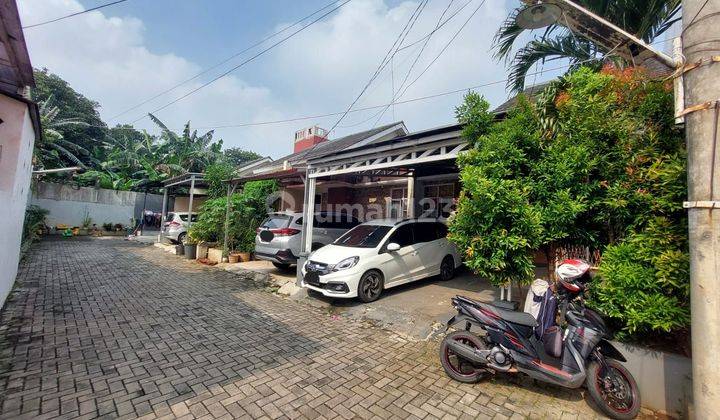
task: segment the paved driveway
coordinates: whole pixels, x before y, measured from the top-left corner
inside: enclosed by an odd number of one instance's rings
[[[473,386],[450,381],[443,373],[436,356],[437,343],[413,342],[391,333],[271,294],[242,276],[188,262],[151,247],[115,239],[74,239],[66,241],[48,240],[36,245],[21,267],[16,290],[6,305],[2,317],[0,373],[0,414],[3,418],[32,417],[161,417],[380,418],[503,417],[568,418],[597,416],[587,405],[581,393],[550,386],[534,386],[530,380],[498,378]]]

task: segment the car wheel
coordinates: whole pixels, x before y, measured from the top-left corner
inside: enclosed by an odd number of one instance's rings
[[[186,233],[182,233],[178,235],[177,240],[178,243],[183,244],[187,234]]]
[[[453,278],[455,274],[455,267],[454,260],[452,256],[448,255],[442,260],[440,268],[440,279],[443,281],[447,281]]]
[[[277,268],[281,270],[287,270],[289,269],[291,265],[286,263],[271,262]]]
[[[383,291],[384,281],[381,273],[375,270],[372,270],[367,272],[362,276],[358,285],[358,298],[363,302],[367,303],[372,302],[378,299]]]

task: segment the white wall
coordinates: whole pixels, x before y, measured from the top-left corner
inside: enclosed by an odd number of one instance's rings
[[[120,223],[126,226],[131,225],[133,218],[139,218],[145,201],[145,208],[159,213],[162,205],[162,195],[148,194],[146,200],[143,192],[122,191],[85,187],[74,187],[70,185],[45,182],[38,182],[30,202],[50,211],[45,222],[51,227],[61,224],[72,226],[81,226],[86,214],[92,219],[92,223],[100,226],[105,223]]]
[[[169,207],[172,211],[177,212],[187,212],[189,205],[189,196],[178,196],[174,198],[174,205]],[[192,208],[193,212],[198,212],[200,207],[207,201],[207,196],[193,195],[193,204]]]
[[[31,162],[35,136],[27,104],[5,96],[0,95],[0,117],[3,121],[0,127],[0,201],[2,205],[2,215],[0,219],[0,306],[4,303],[16,277],[18,266],[22,228],[30,183],[32,167]]]

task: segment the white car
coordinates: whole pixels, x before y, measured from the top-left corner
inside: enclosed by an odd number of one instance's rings
[[[455,246],[446,239],[447,228],[444,224],[434,220],[416,219],[409,220],[383,219],[363,223],[350,230],[334,242],[313,252],[301,270],[303,287],[319,292],[328,297],[351,298],[357,297],[364,302],[372,302],[380,297],[382,290],[438,274],[442,280],[450,280],[461,261]]]

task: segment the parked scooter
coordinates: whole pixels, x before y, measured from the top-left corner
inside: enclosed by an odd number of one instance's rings
[[[460,296],[453,298],[452,303],[459,313],[447,322],[447,329],[456,324],[461,324],[463,329],[448,334],[443,340],[440,347],[440,357],[443,368],[450,377],[460,382],[476,383],[488,372],[522,372],[535,379],[569,388],[577,388],[585,384],[592,398],[607,416],[617,419],[633,419],[640,411],[640,394],[636,381],[630,373],[620,362],[626,362],[625,358],[606,338],[608,334],[606,326],[599,315],[584,305],[583,297],[586,286],[590,280],[588,264],[580,260],[565,260],[556,271],[559,279],[556,294],[559,304],[560,324],[568,323],[564,329],[553,327],[547,328],[539,338],[536,333],[539,326],[535,318],[528,313],[503,309],[493,305],[476,301]],[[478,327],[485,332],[477,335],[472,327]]]

